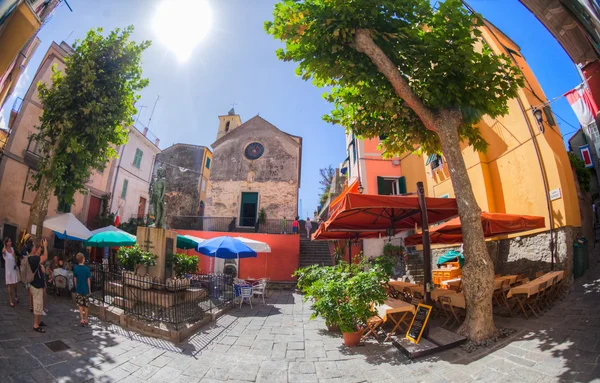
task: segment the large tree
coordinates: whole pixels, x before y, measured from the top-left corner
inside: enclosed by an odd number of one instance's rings
[[[485,150],[486,144],[475,125],[485,114],[493,118],[506,114],[508,100],[515,97],[522,82],[518,70],[506,55],[493,52],[481,38],[481,18],[469,13],[458,0],[446,0],[433,10],[429,0],[281,0],[274,8],[274,20],[265,24],[266,32],[285,42],[285,48],[279,49],[277,55],[281,60],[298,62],[297,74],[306,80],[312,80],[316,86],[332,88],[324,97],[334,104],[334,110],[324,118],[333,123],[340,124],[360,136],[368,138],[384,136],[383,145],[388,155],[413,151],[417,146],[427,153],[443,153],[449,169],[461,219],[466,262],[463,271],[464,290],[468,309],[466,318],[459,331],[474,340],[486,339],[496,332],[492,317],[493,265],[485,245],[480,218],[481,211],[475,198],[461,151],[461,142],[466,142],[479,151]]]
[[[131,125],[136,111],[134,104],[139,97],[138,92],[148,84],[148,80],[142,78],[141,54],[150,44],[149,40],[137,44],[130,39],[134,27],[130,26],[122,30],[116,29],[104,37],[100,28],[90,30],[82,41],[77,41],[73,46],[73,51],[65,60],[66,67],[63,72],[54,67],[50,84],[38,83],[38,89],[43,109],[37,133],[31,136],[37,141],[41,156],[38,172],[32,187],[37,193],[30,210],[28,229],[35,225],[39,236],[48,210],[48,204],[53,190],[60,203],[70,205],[74,202],[74,194],[79,191],[84,192],[86,183],[92,171],[102,171],[109,160],[117,155],[115,148],[127,142],[128,132],[125,126]]]
[[[321,192],[319,202],[321,206],[327,201],[335,173],[335,169],[330,165],[327,167],[319,169],[321,179],[318,181],[321,186]]]

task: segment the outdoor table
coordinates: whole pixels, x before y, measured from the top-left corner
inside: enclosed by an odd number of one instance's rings
[[[409,282],[399,281],[395,281],[391,280],[387,283],[398,292],[403,292],[404,288],[407,287],[412,288],[419,287],[419,285]]]
[[[539,285],[543,282],[547,282],[551,283],[554,276],[558,277],[558,281],[562,280],[564,275],[564,271],[560,270],[547,273],[538,278],[520,286],[516,286],[511,289],[507,295],[507,299],[508,298],[515,294],[521,294],[525,293],[528,297],[532,295],[537,294],[539,290]]]
[[[381,305],[378,305],[375,307],[379,317],[382,318],[383,322],[386,322],[389,318],[395,325],[392,330],[387,336],[384,341],[384,342],[388,340],[397,330],[401,323],[404,323],[408,327],[411,325],[405,321],[407,314],[415,312],[415,306],[409,303],[405,302],[401,300],[391,298],[387,300]]]
[[[447,286],[443,288],[449,289],[451,285],[452,286],[457,287],[459,286],[461,282],[461,278],[460,277],[458,278],[451,279],[444,281],[442,281],[441,284],[443,286]]]
[[[516,275],[508,275],[504,276],[501,276],[494,279],[494,290],[500,289],[504,280],[509,280],[509,284],[511,284],[515,283],[518,276]]]
[[[433,301],[437,301],[438,300],[440,296],[453,295],[458,293],[454,290],[447,289],[435,288],[431,293],[431,298]]]

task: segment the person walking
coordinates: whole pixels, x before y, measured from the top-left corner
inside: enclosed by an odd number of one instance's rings
[[[41,328],[47,325],[42,321],[40,321],[40,316],[45,315],[44,308],[44,292],[45,288],[44,271],[43,263],[47,261],[48,252],[46,239],[42,239],[39,246],[33,248],[31,254],[26,259],[33,274],[33,279],[31,282],[29,287],[34,317],[34,321],[33,330],[45,334],[45,330]]]
[[[307,238],[310,239],[311,239],[311,237],[310,233],[312,228],[312,224],[310,220],[311,219],[307,217],[306,224],[305,222],[305,227],[307,234]]]
[[[293,234],[298,234],[299,222],[299,217],[296,217],[293,222],[292,227]]]
[[[2,252],[2,256],[5,262],[5,282],[8,288],[9,299],[9,303],[11,307],[15,307],[15,303],[19,302],[17,295],[18,272],[17,265],[17,256],[13,247],[12,246],[12,241],[10,237],[6,237],[3,242],[4,246]]]
[[[85,259],[84,255],[79,252],[76,256],[77,265],[73,267],[73,272],[76,290],[76,301],[79,309],[82,327],[88,325],[88,316],[89,294],[91,290],[91,272],[88,266],[84,265]]]
[[[286,222],[286,217],[284,216],[281,222],[281,234],[287,234],[286,230],[286,226],[287,220]]]

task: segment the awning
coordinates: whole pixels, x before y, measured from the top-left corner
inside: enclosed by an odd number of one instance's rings
[[[486,238],[492,237],[504,234],[513,233],[538,229],[545,228],[545,221],[544,217],[511,214],[482,212],[481,216],[483,231]],[[430,242],[436,244],[455,244],[463,242],[462,233],[462,228],[460,218],[456,217],[438,226],[430,228]],[[420,233],[405,238],[404,245],[411,246],[422,244],[422,236]]]
[[[325,227],[325,223],[322,223],[316,231],[312,234],[312,240],[355,240],[362,239],[377,238],[386,236],[386,231],[376,232],[339,232],[341,231],[330,232],[326,231]]]
[[[389,229],[394,229],[395,232],[412,229],[416,226],[421,226],[421,214],[418,196],[394,196],[372,195],[353,193],[342,195],[343,199],[335,213],[325,224],[326,231],[367,232],[385,232]],[[447,220],[459,214],[455,198],[437,198],[425,197],[428,217],[430,224]]]
[[[329,209],[329,217],[332,217],[336,210],[340,205],[344,198],[348,193],[358,193],[359,183],[358,179],[355,179],[352,183],[337,196],[334,200],[330,202]]]
[[[436,160],[437,160],[438,156],[438,154],[430,154],[428,158],[425,165],[427,166],[428,165],[432,162]]]

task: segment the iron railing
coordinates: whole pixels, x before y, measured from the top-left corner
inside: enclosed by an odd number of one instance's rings
[[[91,297],[106,304],[120,308],[127,314],[144,321],[166,323],[178,327],[184,324],[200,320],[213,309],[222,307],[232,301],[234,297],[233,282],[232,276],[221,274],[196,274],[188,275],[178,283],[165,283],[154,281],[149,277],[143,277],[106,265],[91,265]]]
[[[226,232],[232,232],[236,231],[236,217],[215,217],[193,216],[172,216],[167,220],[168,227],[172,229],[187,230],[215,231]]]

